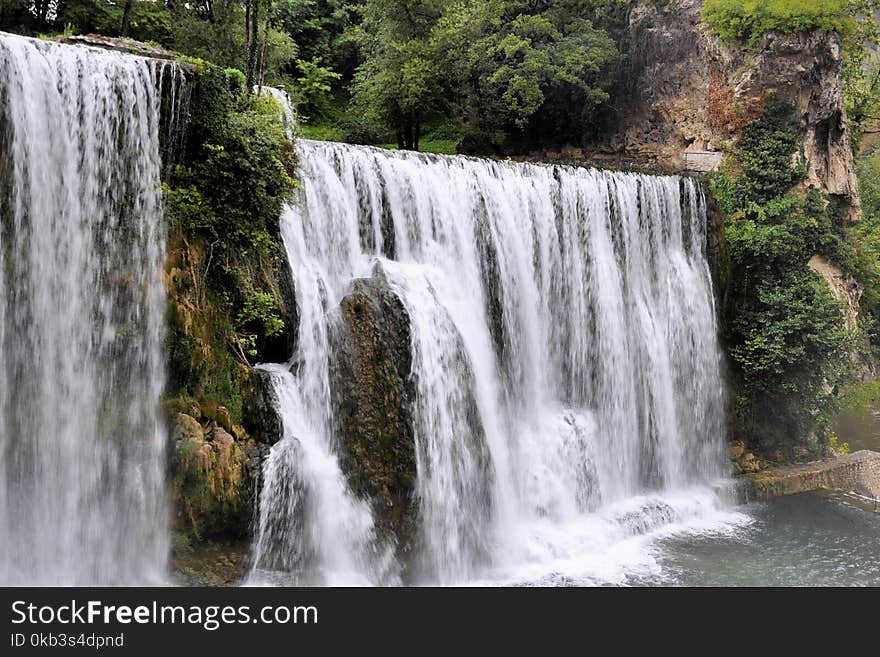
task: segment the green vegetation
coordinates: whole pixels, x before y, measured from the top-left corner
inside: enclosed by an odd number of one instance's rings
[[[864,416],[868,416],[873,409],[880,408],[880,381],[871,381],[867,382],[859,382],[848,385],[842,389],[840,397],[840,409]]]
[[[742,41],[755,45],[766,32],[773,30],[790,33],[816,28],[840,33],[846,36],[858,30],[856,15],[863,9],[862,3],[845,0],[705,0],[702,17],[715,31],[721,39],[729,42]]]
[[[66,0],[29,3],[22,0],[0,0],[0,27],[34,34],[44,32],[126,34],[220,66],[244,71],[247,89],[260,83],[283,87],[296,102],[300,124],[308,136],[443,152],[509,152],[581,142],[601,127],[601,117],[624,60],[622,46],[631,0],[216,0],[207,4],[136,0]],[[127,24],[125,7],[132,8]]]
[[[876,345],[880,345],[880,152],[870,151],[861,157],[856,162],[861,191],[863,217],[860,223],[848,229],[849,239],[854,246],[854,270],[856,278],[863,284],[864,290],[860,303],[862,323],[875,350],[874,357],[878,356]]]
[[[828,446],[829,450],[832,454],[845,455],[849,454],[851,450],[848,442],[840,442],[839,438],[835,432],[829,432],[828,439]]]
[[[169,222],[169,316],[168,351],[173,374],[171,394],[179,400],[194,400],[203,406],[226,405],[237,423],[241,421],[249,365],[252,359],[283,360],[289,355],[291,304],[287,269],[277,232],[280,213],[293,188],[294,153],[281,124],[279,108],[271,98],[243,94],[242,72],[198,62],[185,155],[166,184],[166,212]]]
[[[459,2],[376,0],[366,2],[360,36],[363,58],[352,83],[353,102],[366,125],[364,132],[381,137],[388,134],[400,148],[419,148],[424,126],[454,119],[468,132],[462,144],[464,150],[486,152],[521,150],[537,144],[578,142],[609,97],[613,65],[620,56],[611,32],[619,33],[628,3],[611,0],[536,2],[505,0]]]
[[[849,374],[848,355],[854,336],[847,332],[840,304],[833,298],[825,281],[806,266],[812,255],[821,254],[847,270],[855,263],[854,249],[849,243],[832,206],[816,190],[805,194],[794,187],[806,176],[801,157],[796,154],[800,138],[798,121],[792,107],[776,97],[770,99],[762,115],[745,129],[737,150],[731,153],[722,172],[711,183],[725,219],[724,231],[730,262],[730,274],[724,304],[725,337],[736,378],[735,426],[750,443],[765,453],[793,449],[799,438],[814,434],[827,446],[827,423],[834,408],[834,398],[829,392]]]

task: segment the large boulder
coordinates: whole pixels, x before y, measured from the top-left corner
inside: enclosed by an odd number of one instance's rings
[[[416,525],[414,495],[416,476],[415,444],[411,404],[414,394],[410,377],[411,360],[410,321],[402,302],[388,286],[381,268],[377,266],[372,278],[356,280],[340,304],[342,323],[335,340],[331,377],[341,436],[342,466],[355,493],[373,502],[377,528],[381,537],[396,540],[399,555],[404,563],[412,550]]]

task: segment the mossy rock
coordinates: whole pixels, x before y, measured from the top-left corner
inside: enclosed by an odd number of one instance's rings
[[[255,499],[259,488],[260,470],[265,453],[253,440],[238,440],[222,427],[213,422],[204,425],[191,416],[179,413],[174,418],[171,431],[172,445],[171,456],[172,492],[175,508],[175,525],[177,530],[186,534],[196,542],[212,537],[224,537],[241,538],[249,535]]]
[[[399,556],[405,564],[414,548],[416,520],[414,493],[416,477],[415,446],[412,412],[414,392],[410,378],[411,355],[409,318],[401,301],[389,288],[381,270],[378,266],[372,278],[355,281],[350,292],[340,303],[342,322],[334,341],[334,357],[332,361],[332,388],[340,426],[342,466],[355,493],[371,501],[380,536],[396,541]]]
[[[250,435],[256,440],[267,445],[273,445],[283,437],[283,427],[281,418],[278,411],[278,400],[269,373],[255,368],[246,388],[243,415],[244,424],[248,427]]]

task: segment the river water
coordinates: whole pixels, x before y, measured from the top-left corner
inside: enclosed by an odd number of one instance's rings
[[[880,586],[880,513],[840,494],[808,493],[740,507],[742,522],[730,527],[729,531],[671,535],[660,539],[650,549],[656,554],[652,571],[633,574],[628,583],[641,585],[730,586]]]

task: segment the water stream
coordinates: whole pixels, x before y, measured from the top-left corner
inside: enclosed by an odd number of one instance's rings
[[[286,438],[273,449],[261,503],[257,551],[268,552],[274,529],[304,512],[291,507],[291,488],[303,492],[302,508],[336,506],[336,522],[355,532],[326,534],[308,528],[309,547],[289,546],[287,555],[309,555],[313,564],[344,550],[346,564],[363,564],[352,582],[395,583],[386,548],[376,543],[364,502],[355,499],[335,466],[318,465],[302,454],[319,434],[322,457],[339,454],[328,381],[329,334],[339,318],[338,306],[353,280],[379,269],[406,309],[411,323],[420,546],[416,581],[450,583],[541,576],[573,561],[589,568],[613,554],[620,541],[654,527],[716,517],[722,523],[730,519],[715,489],[724,482],[722,390],[712,287],[706,256],[706,212],[702,191],[694,180],[380,150],[366,147],[299,140],[298,153],[303,173],[303,194],[285,212],[281,224],[301,308],[299,349],[293,358],[285,394],[279,394]],[[329,473],[332,491],[300,482],[316,475],[315,466]],[[300,556],[276,565],[283,571],[311,572]]]
[[[2,34],[0,38],[0,537],[0,584],[57,585],[157,583],[164,580],[168,548],[164,450],[166,440],[157,404],[165,381],[162,349],[164,228],[160,190],[160,89],[163,74],[172,75],[175,65],[91,48],[74,47]]]

